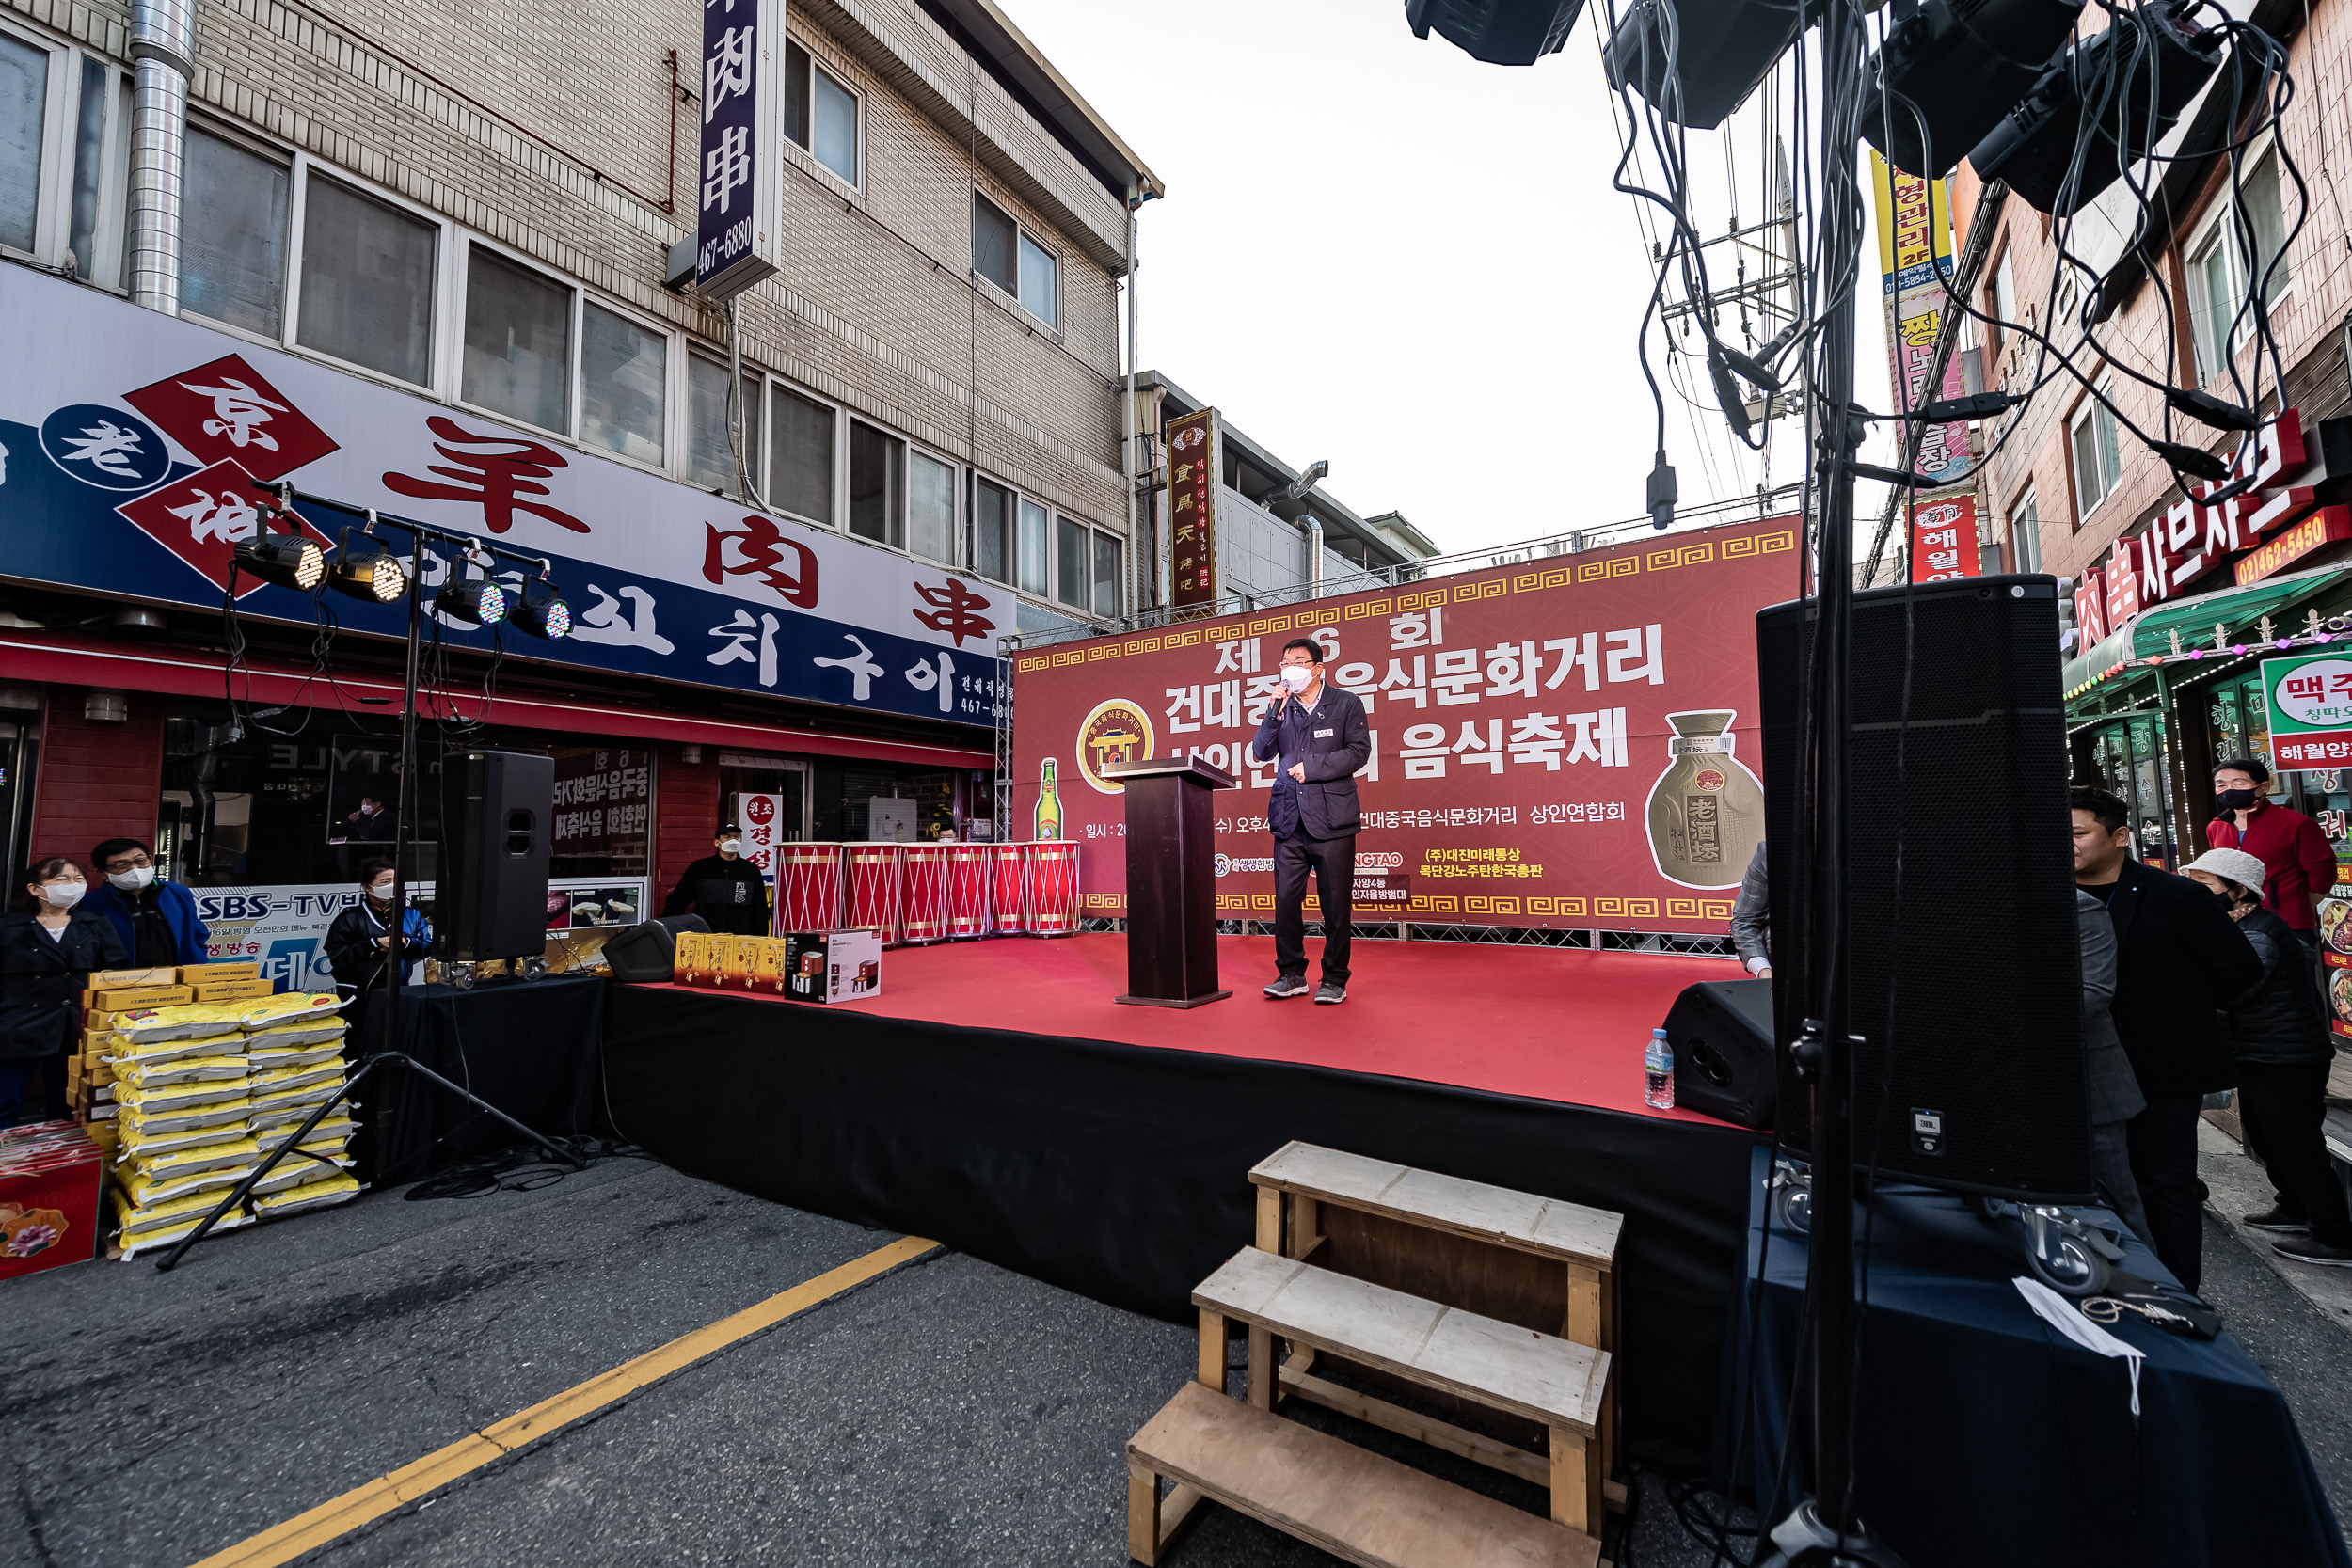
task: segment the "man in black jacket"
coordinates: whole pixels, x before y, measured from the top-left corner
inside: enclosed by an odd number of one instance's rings
[[[771,934],[771,895],[759,869],[742,858],[740,832],[735,823],[723,824],[714,834],[714,854],[689,864],[662,907],[663,916],[686,913],[689,906],[716,932],[758,936]]]
[[[1282,655],[1282,693],[1263,714],[1250,750],[1257,762],[1278,761],[1279,772],[1269,803],[1268,821],[1275,837],[1277,979],[1263,989],[1269,999],[1284,999],[1306,993],[1303,896],[1311,868],[1316,880],[1325,936],[1321,980],[1313,1000],[1326,1006],[1343,1002],[1349,975],[1354,846],[1361,816],[1354,776],[1370,759],[1371,742],[1363,702],[1353,693],[1325,685],[1323,653],[1318,643],[1301,637],[1285,644]]]
[[[2102,790],[2076,787],[2072,793],[2073,837],[2077,886],[2106,903],[2120,950],[2112,1018],[2147,1104],[2126,1126],[2131,1162],[2159,1259],[2191,1292],[2201,1279],[2201,1186],[2197,1175],[2197,1125],[2203,1094],[2233,1085],[2235,1075],[2223,1007],[2262,982],[2262,961],[2213,895],[2189,880],[2136,861],[2127,807]]]

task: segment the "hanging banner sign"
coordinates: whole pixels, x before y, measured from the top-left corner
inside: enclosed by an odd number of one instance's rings
[[[695,283],[699,293],[715,301],[724,301],[779,271],[780,161],[778,108],[784,0],[706,0],[703,16],[701,125],[698,142]]]
[[[1105,763],[1149,756],[1201,756],[1235,774],[1243,787],[1216,796],[1217,909],[1231,917],[1270,918],[1275,906],[1268,807],[1274,767],[1250,755],[1259,718],[1276,695],[1281,644],[1307,636],[1325,649],[1329,681],[1364,701],[1373,751],[1357,778],[1362,817],[1355,870],[1377,916],[1462,925],[1722,931],[1763,827],[1755,615],[1798,590],[1797,520],[1785,516],[1313,601],[1275,613],[1234,616],[1043,648],[1015,656],[1014,819],[1025,822],[1049,799],[1062,837],[1081,841],[1123,837],[1123,798]],[[1082,858],[1085,911],[1104,917],[1124,911],[1126,857],[1116,850]]]
[[[757,868],[770,886],[774,885],[779,847],[786,841],[784,830],[784,797],[777,793],[739,792],[735,797],[734,820],[742,838],[741,857]]]
[[[1211,408],[1169,421],[1166,431],[1169,470],[1168,496],[1171,570],[1171,605],[1179,608],[1214,604],[1221,592],[1217,569],[1218,546],[1217,509],[1222,468],[1221,426],[1216,409]]]
[[[1909,579],[1915,583],[1943,581],[1981,575],[1976,493],[1966,490],[1935,497],[1923,497],[1913,503]]]
[[[2280,769],[2340,768],[2352,765],[2352,655],[2332,652],[2261,660],[2261,680],[2269,719],[2272,761]]]
[[[1875,150],[1870,155],[1890,353],[1898,406],[1906,408],[1965,394],[1965,378],[1958,355],[1949,356],[1942,381],[1931,388],[1928,382],[1953,267],[1947,185],[1897,171]],[[1924,427],[1912,468],[1934,488],[1960,483],[1972,459],[1966,423],[1956,422]]]

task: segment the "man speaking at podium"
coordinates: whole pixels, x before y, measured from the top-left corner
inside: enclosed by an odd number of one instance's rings
[[[1267,816],[1275,841],[1277,979],[1263,989],[1268,999],[1288,999],[1307,992],[1303,903],[1310,868],[1314,872],[1325,932],[1322,978],[1314,1002],[1331,1006],[1344,1001],[1349,971],[1354,841],[1361,821],[1354,775],[1369,760],[1371,745],[1364,705],[1355,694],[1325,685],[1323,649],[1309,639],[1295,639],[1284,645],[1279,673],[1284,690],[1263,713],[1250,752],[1261,766],[1270,759],[1279,762]]]

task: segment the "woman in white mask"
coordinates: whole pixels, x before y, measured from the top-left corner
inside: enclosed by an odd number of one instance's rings
[[[28,1120],[60,1119],[66,1115],[66,1065],[79,1027],[78,999],[92,971],[122,967],[128,960],[123,945],[109,923],[91,913],[84,904],[87,879],[80,864],[64,857],[48,857],[25,868],[8,913],[0,916],[0,1127]]]

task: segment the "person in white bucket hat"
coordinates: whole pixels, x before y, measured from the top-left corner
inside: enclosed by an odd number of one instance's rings
[[[2245,1216],[2247,1226],[2281,1235],[2273,1246],[2282,1256],[2308,1263],[2352,1267],[2352,1209],[2335,1177],[2323,1134],[2326,1089],[2334,1053],[2321,995],[2304,950],[2289,924],[2262,902],[2267,873],[2264,862],[2245,849],[2212,848],[2184,868],[2186,875],[2218,896],[2264,963],[2263,982],[2225,1004],[2237,1075],[2237,1107],[2248,1148],[2264,1165],[2275,1188],[2275,1202],[2265,1212]]]

